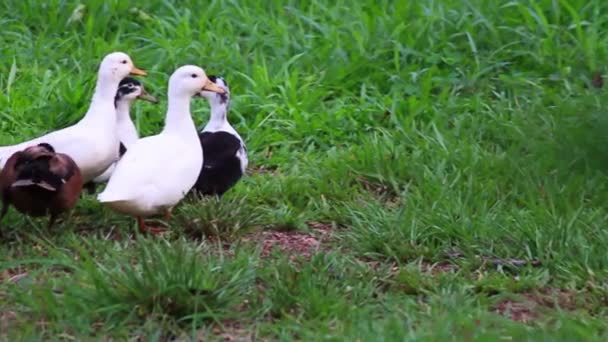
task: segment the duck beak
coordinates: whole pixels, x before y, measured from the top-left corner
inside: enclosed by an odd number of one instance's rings
[[[137,97],[140,99],[148,101],[152,103],[158,103],[159,101],[158,99],[151,95],[146,91],[143,88],[142,91],[140,95]]]
[[[209,91],[221,94],[224,94],[226,91],[218,86],[218,85],[214,83],[210,80],[207,80],[206,84],[203,86],[202,91]]]
[[[147,74],[146,72],[134,66],[133,66],[130,72],[131,75],[146,76]]]

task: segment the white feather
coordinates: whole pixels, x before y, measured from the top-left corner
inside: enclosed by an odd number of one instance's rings
[[[178,135],[166,133],[140,139],[132,145],[118,162],[110,179],[105,189],[98,197],[99,201],[110,203],[111,207],[118,211],[135,216],[146,216],[151,215],[163,209],[172,207],[180,201],[195,183],[201,168],[203,160],[200,144],[189,144]]]
[[[104,172],[116,158],[119,144],[116,129],[116,112],[114,106],[114,98],[120,81],[129,74],[133,67],[131,60],[128,55],[120,52],[115,52],[104,57],[99,68],[96,87],[90,106],[84,117],[74,125],[19,144],[0,148],[0,168],[4,167],[5,163],[12,154],[29,146],[44,142],[53,146],[56,152],[68,154],[80,168],[85,182],[89,181]]]
[[[119,142],[123,144],[128,149],[135,142],[139,139],[139,135],[134,123],[133,122],[130,115],[130,110],[131,100],[123,99],[117,103],[116,107],[117,123],[117,134]],[[98,183],[108,182],[116,166],[116,163],[120,157],[117,152],[115,159],[116,161],[111,164],[102,174],[93,179],[93,182]]]
[[[168,209],[176,205],[194,185],[200,172],[203,162],[202,150],[190,111],[190,98],[207,83],[207,78],[203,70],[194,66],[186,66],[176,69],[169,81],[169,104],[163,131],[157,135],[140,139],[130,146],[118,162],[105,190],[97,198],[117,211],[134,216],[145,216],[152,215],[164,209]],[[190,77],[195,74],[201,76]]]

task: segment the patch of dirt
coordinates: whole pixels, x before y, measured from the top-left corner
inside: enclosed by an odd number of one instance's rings
[[[444,262],[432,263],[424,261],[419,265],[421,270],[426,273],[430,273],[430,275],[437,275],[441,273],[454,272],[460,269],[460,266],[458,265],[443,261]],[[401,268],[397,263],[392,262],[388,264],[389,270],[389,276],[395,276],[400,272]],[[376,273],[384,263],[378,261],[372,260],[366,260],[365,263],[370,266]]]
[[[83,236],[88,237],[93,237],[105,240],[118,241],[123,241],[126,239],[132,239],[133,237],[131,233],[124,234],[119,228],[118,230],[116,225],[113,225],[108,228],[95,228],[85,227],[76,229],[75,232]]]
[[[0,283],[15,283],[17,282],[28,275],[28,273],[24,268],[20,267],[17,268],[7,269],[3,270],[5,271],[0,272]]]
[[[437,275],[441,273],[454,272],[459,270],[460,266],[456,264],[449,263],[444,261],[445,262],[440,262],[432,264],[433,263],[423,263],[421,266],[423,271],[431,273],[433,275]]]
[[[311,233],[296,231],[261,231],[252,233],[245,236],[242,241],[252,241],[262,245],[261,257],[268,257],[274,249],[278,249],[293,258],[301,257],[308,259],[315,252],[327,248],[322,244],[327,241],[331,234],[332,224],[314,221],[307,224],[314,231]]]
[[[542,289],[537,291],[524,293],[520,295],[518,299],[512,298],[502,300],[493,306],[492,311],[510,318],[515,321],[527,323],[540,318],[542,309],[554,309],[559,308],[565,310],[571,311],[576,309],[576,292],[571,290],[555,289]]]
[[[379,261],[364,258],[360,260],[371,268],[376,273],[380,271],[382,266],[384,266],[388,267],[388,277],[392,277],[398,274],[400,269],[399,265],[395,262],[391,262],[387,264]]]
[[[331,235],[333,228],[333,223],[314,221],[310,221],[308,222],[307,223],[308,227],[312,229],[320,238],[323,242],[327,241],[331,236]]]
[[[248,174],[261,174],[259,175],[267,174],[274,175],[278,173],[277,168],[276,166],[256,165],[251,165],[253,166],[248,166],[246,172]]]
[[[534,294],[527,294],[527,297],[542,306],[548,308],[558,308],[571,311],[577,309],[576,297],[576,293],[574,290],[552,289],[543,289],[538,292]]]
[[[17,315],[15,311],[7,310],[5,311],[0,311],[0,336],[2,336],[2,332],[7,332],[10,328],[12,323],[17,320]]]
[[[295,254],[305,258],[309,258],[311,254],[319,249],[320,243],[316,237],[308,234],[296,232],[270,232],[266,231],[261,233],[262,243],[262,251],[261,253],[263,257],[268,256],[274,248],[278,247],[281,250],[289,254]]]
[[[244,327],[237,321],[224,321],[221,326],[215,326],[212,331],[221,341],[232,342],[247,342],[254,341],[255,337],[250,330]]]
[[[358,177],[357,180],[365,190],[384,200],[388,207],[395,207],[401,205],[401,199],[398,193],[388,186],[381,183],[372,181],[367,179],[363,177]]]
[[[515,321],[527,323],[532,321],[538,317],[536,310],[536,304],[532,302],[527,301],[523,301],[523,302],[510,299],[506,299],[501,301],[494,306],[493,311],[494,312],[499,314],[510,318]]]
[[[379,196],[382,196],[392,192],[392,189],[385,185],[377,182],[371,181],[363,177],[359,177],[358,180],[362,186],[365,190],[373,193]]]
[[[211,326],[205,327],[194,334],[196,335],[193,340],[191,335],[185,332],[179,335],[167,336],[160,340],[167,341],[205,341],[209,339],[209,334],[213,335],[213,341],[238,342],[248,342],[257,340],[255,334],[252,329],[245,326],[237,320],[230,319],[214,323]],[[144,341],[143,337],[136,340],[138,341]]]

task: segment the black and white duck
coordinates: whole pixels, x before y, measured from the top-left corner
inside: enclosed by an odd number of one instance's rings
[[[244,174],[248,164],[247,149],[242,138],[229,122],[227,117],[230,100],[230,93],[228,85],[225,79],[218,76],[210,75],[209,79],[226,91],[222,94],[203,90],[200,95],[208,100],[210,107],[210,120],[200,132],[199,137],[203,152],[204,160],[202,169],[193,190],[194,193],[207,196],[221,196],[237,183]]]

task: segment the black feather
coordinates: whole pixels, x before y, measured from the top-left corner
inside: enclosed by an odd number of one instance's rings
[[[127,149],[123,143],[121,142],[120,141],[119,150],[119,156],[121,157],[126,153]]]
[[[241,161],[236,155],[237,151],[241,148],[241,143],[239,139],[230,133],[221,131],[219,132],[205,132],[198,134],[200,139],[203,151],[204,160],[200,175],[195,185],[195,191],[205,195],[221,195],[235,185],[242,176]]]
[[[125,96],[135,91],[138,86],[141,86],[141,82],[131,77],[126,77],[121,80],[117,92],[115,96],[115,107],[117,102]]]
[[[208,78],[214,83],[219,85],[218,80],[220,80],[222,81],[224,86],[229,87],[227,82],[223,77],[214,75],[209,75]],[[223,104],[227,102],[228,100],[228,94],[226,93],[222,94],[217,94],[218,97],[220,97],[220,102]]]
[[[55,150],[52,145],[51,145],[47,143],[39,143],[38,146],[45,148],[48,152],[55,153]]]
[[[30,180],[35,184],[39,184],[43,182],[47,183],[57,190],[63,185],[63,181],[61,177],[51,172],[49,163],[53,156],[51,155],[44,155],[33,158],[21,158],[15,163],[16,173],[16,180]]]

